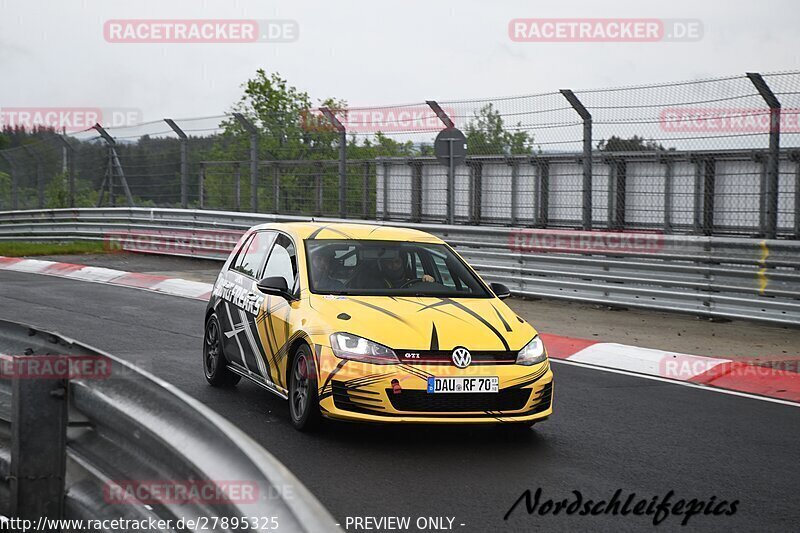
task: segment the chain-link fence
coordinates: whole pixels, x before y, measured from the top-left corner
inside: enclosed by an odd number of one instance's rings
[[[800,238],[800,71],[608,89],[561,91],[516,97],[432,102],[368,108],[310,109],[155,121],[126,127],[94,128],[69,136],[41,133],[30,144],[0,151],[0,209],[112,205],[179,207],[373,219],[592,229],[657,231],[666,233],[733,234]],[[466,134],[467,157],[451,167],[435,157],[434,137],[450,123]]]

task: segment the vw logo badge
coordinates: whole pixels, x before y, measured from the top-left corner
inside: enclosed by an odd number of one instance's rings
[[[457,367],[462,369],[467,368],[471,364],[472,358],[470,352],[466,348],[458,347],[453,350],[452,357],[453,364]]]

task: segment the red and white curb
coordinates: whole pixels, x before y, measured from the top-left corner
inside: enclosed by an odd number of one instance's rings
[[[0,270],[6,270],[60,277],[84,281],[114,285],[147,290],[163,294],[207,301],[213,288],[212,284],[162,276],[124,271],[105,268],[41,260],[0,257]]]
[[[800,406],[800,374],[796,372],[754,364],[741,360],[700,356],[639,347],[552,335],[542,334],[549,356],[554,359],[586,366],[608,369],[670,381],[674,381],[750,395],[760,396]]]
[[[717,390],[800,406],[800,373],[751,364],[739,360],[699,356],[604,342],[546,334],[542,334],[549,356],[555,360],[588,367],[701,387],[709,387]],[[81,265],[31,259],[9,258],[0,256],[0,270],[6,270],[46,275],[146,290],[167,295],[207,301],[213,288],[211,284],[176,278]]]

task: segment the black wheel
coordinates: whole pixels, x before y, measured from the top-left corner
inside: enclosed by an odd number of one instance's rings
[[[302,345],[296,351],[292,360],[289,375],[289,404],[290,418],[294,427],[301,431],[309,431],[315,429],[320,425],[321,417],[319,406],[318,391],[315,366],[311,352],[307,345]]]
[[[221,329],[216,314],[212,314],[206,323],[205,329],[203,351],[203,359],[204,373],[207,380],[212,386],[219,387],[231,387],[236,385],[241,380],[240,376],[234,373],[227,368],[227,361],[222,348]]]

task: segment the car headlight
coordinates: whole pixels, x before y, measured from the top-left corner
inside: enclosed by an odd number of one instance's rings
[[[331,347],[334,353],[338,358],[378,364],[397,364],[399,361],[394,351],[387,347],[364,338],[347,333],[338,332],[330,335]]]
[[[522,365],[530,366],[544,362],[547,358],[544,345],[538,334],[523,348],[519,351],[516,363]]]

